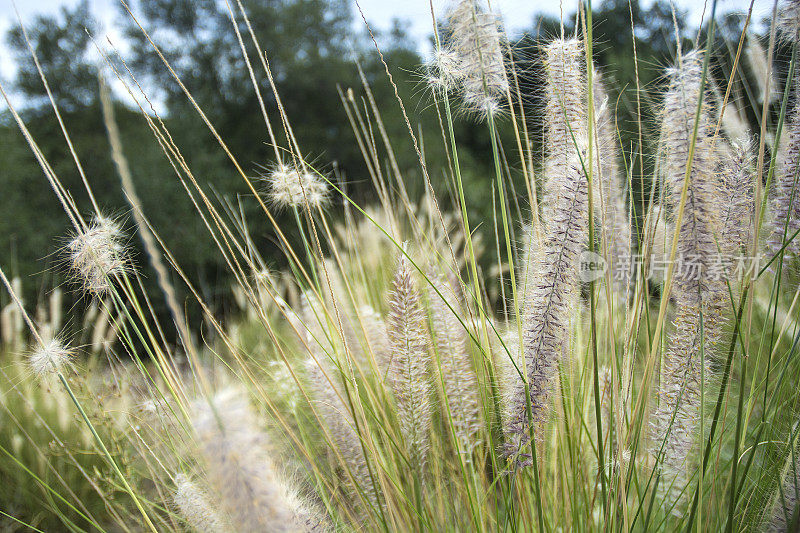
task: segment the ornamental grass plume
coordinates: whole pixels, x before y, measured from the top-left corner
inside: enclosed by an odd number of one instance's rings
[[[745,57],[755,80],[755,97],[758,102],[763,104],[765,99],[770,103],[774,103],[778,98],[778,92],[776,89],[776,84],[772,79],[772,74],[770,74],[766,52],[757,37],[753,35],[748,35],[747,44],[745,50]],[[766,86],[769,79],[769,87]]]
[[[268,198],[276,207],[285,208],[294,208],[307,205],[312,208],[322,207],[329,199],[329,188],[327,183],[319,176],[311,171],[284,164],[279,164],[264,177],[268,185]]]
[[[502,48],[503,37],[498,17],[492,13],[478,0],[460,0],[448,14],[449,36],[434,57],[434,65],[429,79],[429,83],[447,90],[455,90],[461,93],[466,111],[485,116],[499,112],[509,87]]]
[[[389,297],[389,308],[386,320],[390,347],[389,382],[396,401],[400,427],[412,468],[421,473],[424,468],[430,444],[429,433],[431,422],[431,389],[429,375],[429,340],[426,328],[426,320],[409,261],[401,252]]]
[[[198,399],[195,405],[192,421],[209,482],[219,500],[219,508],[229,516],[235,531],[263,531],[288,532],[307,531],[292,500],[287,496],[290,492],[278,474],[274,465],[266,451],[267,437],[261,430],[245,395],[234,389],[225,389],[210,399]]]
[[[178,474],[175,479],[176,488],[173,500],[182,518],[198,533],[225,533],[231,531],[232,529],[226,518],[216,508],[209,494],[195,482],[183,474]]]
[[[86,291],[97,296],[105,294],[111,290],[113,279],[124,274],[128,267],[123,241],[124,237],[121,226],[116,220],[103,216],[98,216],[84,229],[79,230],[73,237],[66,247],[69,258],[71,270]]]
[[[52,374],[58,373],[70,364],[74,356],[74,350],[67,346],[61,341],[54,338],[39,345],[38,349],[30,353],[28,357],[28,364],[32,371],[40,378]]]
[[[570,165],[581,150],[589,147],[586,139],[587,117],[587,86],[582,42],[578,39],[556,39],[546,46],[544,51],[545,81],[545,101],[546,155],[544,173],[545,185],[549,190],[551,181],[554,187],[559,187],[571,172]]]
[[[331,443],[335,448],[334,455],[340,457],[345,469],[344,482],[353,500],[357,502],[363,497],[368,506],[378,506],[378,491],[374,479],[375,474],[370,471],[359,434],[356,429],[355,420],[349,408],[342,400],[342,390],[327,364],[326,372],[316,360],[308,359],[306,366],[310,382],[314,409],[330,435]]]
[[[363,342],[362,353],[366,358],[374,359],[375,367],[383,374],[382,378],[386,378],[385,374],[388,369],[390,358],[390,353],[389,340],[387,335],[386,324],[381,314],[369,305],[362,305],[357,312],[354,322],[356,331],[363,333],[363,338],[358,340]],[[354,345],[356,341],[350,344]],[[367,363],[371,362],[364,360]]]
[[[654,413],[653,452],[660,460],[667,489],[679,491],[687,480],[688,458],[697,440],[703,387],[711,383],[712,372],[707,364],[722,333],[722,307],[726,295],[724,281],[714,269],[714,262],[720,260],[717,245],[719,191],[715,145],[709,111],[705,110],[697,116],[697,106],[700,98],[707,109],[708,97],[703,88],[703,54],[699,51],[692,51],[679,58],[677,66],[671,70],[669,90],[665,93],[661,129],[661,138],[668,204],[679,233],[676,261],[682,262],[674,270],[673,295],[677,309],[672,338],[663,358],[660,381],[659,404]],[[688,164],[689,168],[685,207],[680,221],[675,220],[682,200]],[[692,160],[688,161],[693,136],[694,150]]]
[[[720,234],[718,240],[721,253],[730,256],[738,256],[749,243],[754,213],[754,177],[753,168],[752,139],[747,138],[740,142],[735,142],[731,144],[729,156],[725,158],[720,167],[720,179],[717,185],[720,189],[717,195],[722,201],[720,213]]]
[[[800,507],[798,507],[798,499],[800,499],[800,456],[796,445],[787,458],[782,481],[775,494],[769,522],[765,530],[774,533],[783,533],[791,531],[797,531],[800,526]]]
[[[715,237],[718,229],[719,179],[716,169],[718,164],[712,125],[707,110],[700,113],[695,135],[695,124],[698,100],[702,97],[705,110],[709,107],[707,94],[701,93],[703,73],[703,55],[701,51],[692,51],[679,58],[679,65],[670,71],[670,86],[664,98],[661,129],[661,145],[664,152],[663,165],[667,191],[667,201],[672,210],[673,221],[677,214],[682,198],[691,146],[694,138],[694,148],[688,180],[684,212],[680,221],[677,259],[693,260],[692,268],[675,269],[675,291],[682,298],[695,304],[720,301],[720,281],[713,279],[713,262],[719,259]]]
[[[540,435],[549,412],[549,400],[559,359],[568,348],[570,312],[579,294],[578,259],[586,244],[588,220],[588,185],[581,160],[586,157],[586,102],[587,92],[580,41],[557,39],[546,47],[547,93],[549,99],[546,144],[548,151],[545,167],[546,178],[543,219],[544,238],[539,251],[530,255],[533,262],[528,268],[529,283],[523,309],[523,348],[527,381],[517,380],[510,395],[504,430],[506,434],[505,453],[521,465],[530,464],[530,456],[525,449],[530,442],[530,434]]]
[[[797,42],[800,38],[800,1],[796,0],[787,0],[782,3],[778,13],[778,17],[776,22],[778,30],[784,38],[790,41]]]
[[[611,260],[612,276],[615,288],[622,294],[626,295],[633,274],[631,257],[632,251],[632,231],[625,200],[623,176],[620,172],[619,163],[618,136],[602,74],[595,69],[593,75],[593,88],[596,111],[597,154],[596,167],[593,182],[593,199],[594,215],[601,230],[603,244],[608,253],[607,257]]]
[[[330,437],[331,443],[335,448],[334,455],[340,457],[346,470],[345,483],[354,501],[359,501],[362,494],[368,506],[378,506],[378,493],[374,479],[376,474],[370,472],[361,438],[357,429],[353,412],[346,402],[347,394],[342,385],[342,372],[331,363],[331,358],[334,352],[328,342],[322,322],[320,303],[312,294],[306,293],[302,297],[303,313],[303,321],[308,329],[306,342],[310,356],[306,363],[313,404],[317,416],[325,426]]]
[[[451,424],[460,452],[468,456],[472,450],[478,443],[476,435],[480,428],[478,387],[477,380],[468,349],[468,333],[457,314],[461,307],[458,290],[453,281],[448,283],[444,276],[433,272],[429,276],[429,299],[436,359],[434,365],[439,373],[439,378],[447,404],[446,417]]]
[[[767,260],[780,252],[784,245],[800,228],[800,165],[800,106],[797,103],[785,125],[781,141],[782,149],[778,151],[773,180],[769,207],[771,212],[766,230],[767,241],[766,246],[768,255]],[[798,256],[800,252],[800,237],[796,237],[785,248],[786,257]],[[795,77],[795,93],[800,95],[800,70]],[[788,2],[800,12],[800,3]],[[796,34],[792,34],[795,40]]]

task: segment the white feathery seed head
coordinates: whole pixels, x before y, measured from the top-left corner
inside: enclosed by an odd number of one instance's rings
[[[680,221],[677,260],[691,262],[691,268],[676,269],[675,290],[696,303],[717,301],[725,288],[714,279],[713,269],[719,258],[717,244],[719,196],[718,154],[714,146],[719,139],[714,138],[711,120],[709,92],[703,86],[703,52],[695,49],[681,57],[677,66],[670,70],[670,85],[664,97],[661,130],[661,146],[664,154],[663,167],[668,192],[667,201],[675,221],[683,195],[687,166],[693,138],[696,133],[683,215]],[[703,101],[703,111],[697,119],[698,99]]]
[[[212,500],[206,491],[184,474],[178,474],[175,478],[176,489],[173,496],[173,500],[180,514],[189,525],[197,532],[224,533],[232,530],[224,516],[215,507]]]
[[[261,429],[245,394],[235,389],[225,389],[210,399],[202,398],[195,403],[192,420],[210,484],[219,500],[219,507],[227,513],[236,531],[260,531],[289,532],[302,531],[296,511],[286,496],[287,490],[267,451],[268,438]]]
[[[522,340],[527,382],[516,378],[509,397],[504,429],[506,436],[505,454],[520,466],[531,465],[531,456],[528,452],[530,427],[534,427],[534,434],[539,437],[549,417],[551,393],[559,362],[568,351],[571,313],[579,295],[579,256],[587,244],[588,208],[588,185],[579,160],[575,157],[560,176],[548,183],[544,201],[545,235],[541,250],[528,259],[533,262],[529,267],[533,281],[526,290]],[[532,410],[528,414],[528,402]]]
[[[720,188],[719,196],[723,201],[720,213],[720,233],[719,242],[723,251],[729,255],[737,255],[749,244],[751,229],[754,213],[754,188],[755,182],[753,168],[753,140],[748,137],[742,141],[732,143],[729,156],[724,159],[721,166],[721,178],[718,184]]]
[[[433,56],[428,64],[427,81],[433,88],[447,91],[456,90],[460,81],[464,79],[464,71],[459,57],[454,51],[444,48],[434,51]]]
[[[794,257],[800,257],[800,238],[789,239],[800,229],[800,106],[795,102],[795,107],[787,118],[785,126],[778,142],[776,158],[776,166],[770,192],[769,211],[770,215],[767,221],[766,236],[767,260],[784,250],[784,262]],[[800,72],[797,72],[794,81],[796,94],[800,94]],[[792,2],[793,5],[800,5],[800,2]],[[774,264],[777,269],[777,260]]]
[[[119,222],[111,218],[103,216],[97,216],[87,228],[79,231],[66,246],[66,250],[69,256],[71,269],[82,284],[85,290],[96,295],[102,295],[111,290],[113,279],[126,271],[129,265],[126,257],[123,232]]]
[[[777,27],[780,33],[785,39],[796,42],[800,39],[800,1],[796,0],[785,0],[778,12]]]
[[[352,478],[348,477],[344,481],[354,499],[360,499],[362,493],[370,505],[378,505],[378,491],[368,466],[359,434],[355,431],[355,421],[349,406],[342,401],[346,393],[341,386],[334,367],[325,360],[321,350],[315,350],[314,356],[307,359],[306,366],[310,382],[311,396],[315,410],[321,421],[327,429],[332,444],[337,450]],[[309,347],[314,351],[316,344]]]
[[[513,373],[504,408],[505,455],[519,467],[533,464],[529,449],[531,428],[536,438],[540,438],[550,413],[550,398],[560,359],[568,352],[570,314],[579,294],[579,256],[587,244],[588,208],[588,185],[582,162],[586,160],[587,136],[587,104],[588,88],[585,75],[584,49],[578,39],[555,39],[544,48],[546,107],[545,111],[547,152],[544,164],[546,182],[544,186],[542,223],[543,239],[535,253],[526,254],[527,281],[523,301],[522,352],[524,357],[525,379]]]
[[[588,147],[587,127],[588,105],[588,92],[583,45],[579,39],[555,39],[544,48],[545,86],[546,106],[544,110],[546,130],[546,144],[547,156],[545,162],[544,175],[548,183],[553,182],[553,187],[558,187],[561,180],[568,179],[565,175],[569,170],[572,161],[580,152]]]
[[[321,207],[327,202],[329,195],[329,186],[319,175],[310,171],[296,168],[283,164],[278,164],[265,178],[268,184],[268,196],[274,205],[281,207],[296,207],[308,204],[311,208]]]
[[[28,362],[29,366],[38,377],[42,377],[56,373],[70,364],[74,354],[74,350],[66,346],[59,339],[52,339],[39,346],[38,349],[30,353],[28,357]]]
[[[430,284],[428,292],[436,359],[434,365],[438,369],[443,392],[446,397],[449,415],[448,419],[453,427],[459,450],[469,458],[469,454],[479,442],[477,434],[480,428],[480,416],[477,377],[473,368],[468,347],[468,332],[459,319],[461,304],[457,279],[447,278],[433,269],[429,275]]]
[[[494,115],[502,110],[502,99],[506,96],[509,86],[505,68],[505,62],[503,50],[503,38],[499,18],[488,10],[479,0],[461,0],[448,12],[447,19],[450,33],[443,45],[444,48],[435,55],[433,72],[429,74],[429,81],[432,85],[448,90],[456,90],[461,93],[466,111],[482,116]]]
[[[429,366],[429,340],[426,324],[426,318],[415,283],[412,269],[405,255],[401,253],[389,298],[389,309],[386,320],[390,347],[389,381],[396,400],[401,430],[414,467],[423,469],[430,443],[428,433],[430,428],[431,418]]]
[[[593,92],[597,106],[596,119],[597,140],[596,173],[593,180],[593,200],[594,215],[600,229],[601,243],[601,250],[605,249],[610,260],[615,289],[627,300],[633,273],[633,265],[631,260],[633,241],[631,226],[625,200],[624,183],[624,173],[620,172],[617,134],[613,112],[610,107],[602,74],[595,69],[593,76]]]
[[[714,139],[711,117],[709,90],[703,88],[703,53],[696,50],[685,54],[670,72],[670,84],[664,98],[661,129],[661,140],[664,156],[663,169],[668,190],[666,199],[679,235],[676,260],[686,262],[681,268],[675,270],[673,296],[676,301],[677,314],[671,339],[663,358],[658,395],[659,403],[653,414],[653,454],[659,458],[666,492],[675,495],[680,492],[693,465],[689,460],[697,444],[702,386],[709,386],[713,375],[707,363],[713,356],[723,329],[722,304],[727,296],[724,281],[713,270],[718,258],[719,206],[725,202],[719,195],[723,187],[718,170],[718,154],[714,144],[722,138]],[[689,170],[688,185],[686,175],[691,143],[696,131],[695,146]],[[686,197],[683,215],[679,222],[676,218],[686,184]],[[696,125],[698,101],[702,101],[702,112]]]
[[[779,95],[777,88],[777,84],[774,79],[774,74],[769,72],[769,66],[766,52],[757,37],[749,34],[745,51],[745,56],[755,79],[756,83],[754,88],[757,101],[763,103],[766,98],[771,104],[778,99]],[[769,81],[769,88],[766,87]]]

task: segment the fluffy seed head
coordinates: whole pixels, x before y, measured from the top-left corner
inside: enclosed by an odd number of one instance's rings
[[[111,290],[113,279],[126,271],[128,265],[123,242],[124,237],[120,224],[111,218],[100,216],[95,218],[87,228],[78,232],[66,246],[70,261],[71,269],[82,284],[85,290],[96,295],[102,295]]]
[[[448,419],[451,423],[461,452],[468,455],[478,443],[476,435],[480,427],[479,420],[479,404],[477,380],[467,348],[468,336],[465,327],[447,304],[458,310],[460,306],[458,295],[457,279],[448,281],[440,274],[433,272],[428,276],[431,281],[429,291],[430,307],[437,358],[434,364],[439,372],[448,407]]]
[[[717,153],[714,148],[716,142],[722,140],[713,138],[713,129],[709,112],[702,112],[699,118],[683,215],[680,221],[677,260],[681,262],[680,268],[675,268],[675,290],[698,305],[703,301],[718,301],[725,286],[714,279],[713,270],[718,262],[719,256],[716,238],[718,234],[719,176],[717,172]],[[675,221],[682,199],[691,144],[694,135],[698,100],[703,99],[702,109],[709,110],[710,105],[707,91],[702,90],[703,56],[700,51],[692,51],[682,57],[677,67],[670,70],[670,86],[664,98],[661,131],[661,140],[664,157],[663,169],[668,190],[667,200]]]
[[[57,339],[53,339],[40,345],[38,349],[30,354],[28,358],[28,364],[35,374],[40,377],[59,372],[63,368],[69,365],[74,355],[74,351]]]
[[[349,408],[342,400],[345,396],[332,365],[326,363],[323,355],[317,352],[315,358],[309,358],[306,365],[310,381],[314,409],[327,430],[333,445],[352,477],[348,476],[344,481],[354,500],[358,501],[362,493],[368,504],[374,506],[378,505],[378,491],[367,463],[360,437],[356,431],[354,418]],[[312,350],[319,345],[311,345]]]
[[[428,433],[431,420],[428,337],[425,325],[426,320],[415,285],[411,268],[405,256],[401,254],[392,287],[387,318],[387,328],[390,344],[391,361],[389,367],[389,380],[396,400],[401,429],[414,466],[418,468],[423,468],[429,445]]]
[[[691,299],[678,298],[678,312],[674,325],[675,329],[664,357],[658,394],[659,405],[653,414],[653,455],[660,455],[660,464],[664,479],[665,492],[677,495],[688,481],[692,465],[688,462],[699,440],[699,426],[701,405],[701,391],[705,377],[705,387],[709,387],[714,375],[708,363],[716,351],[724,324],[719,307],[699,306]],[[702,325],[699,319],[702,313]]]
[[[259,428],[257,420],[245,396],[237,390],[228,389],[216,394],[210,401],[204,398],[197,401],[193,414],[192,423],[198,438],[201,453],[204,458],[210,484],[219,498],[220,507],[229,515],[236,531],[271,531],[278,532],[301,531],[296,513],[287,497],[287,490],[266,450],[267,437]]]
[[[181,515],[192,528],[199,532],[222,533],[230,531],[231,527],[215,507],[209,495],[198,485],[183,474],[178,474],[175,479],[176,489],[173,499]]]
[[[522,347],[527,375],[523,381],[517,374],[508,396],[504,424],[506,439],[505,454],[519,466],[531,465],[531,456],[528,452],[530,429],[539,437],[548,417],[551,391],[559,360],[568,349],[570,313],[578,292],[579,255],[586,245],[588,220],[588,185],[581,160],[586,160],[587,85],[583,73],[583,48],[578,40],[555,39],[545,49],[546,91],[547,101],[546,118],[547,126],[545,143],[548,149],[544,166],[547,180],[543,202],[543,240],[536,252],[527,254],[527,278],[524,297]]]
[[[768,222],[767,259],[780,252],[784,245],[800,228],[800,159],[800,108],[796,105],[788,120],[781,137],[777,155],[776,168],[774,173],[769,207],[771,212]],[[784,250],[787,257],[800,256],[800,238],[795,238]],[[800,91],[800,73],[795,80],[796,90]]]
[[[484,116],[498,113],[501,109],[501,103],[509,87],[505,69],[504,55],[502,49],[502,36],[499,20],[495,15],[487,11],[478,0],[461,0],[447,16],[451,34],[444,44],[444,50],[436,55],[436,75],[429,80],[436,85],[449,90],[456,89],[461,92],[466,110]]]
[[[269,198],[277,207],[296,207],[308,204],[312,209],[323,206],[328,200],[329,191],[327,183],[316,174],[312,172],[281,164],[271,171],[266,177]]]
[[[588,147],[586,132],[588,90],[586,80],[583,47],[578,39],[556,39],[546,46],[544,50],[546,107],[545,114],[547,155],[544,172],[546,180],[554,183],[553,187],[557,187],[559,182],[565,179],[572,161],[580,151]]]
[[[777,84],[774,80],[773,74],[770,74],[768,64],[766,52],[757,38],[751,35],[748,39],[745,55],[756,82],[754,89],[756,90],[756,100],[762,103],[767,99],[771,103],[778,99],[779,94],[776,88]],[[769,88],[766,87],[769,80]]]
[[[754,214],[754,185],[752,148],[752,142],[749,138],[741,142],[733,142],[729,156],[725,158],[720,172],[721,178],[718,184],[720,188],[718,195],[723,201],[720,213],[720,228],[721,234],[719,239],[723,252],[730,255],[736,255],[749,243],[752,219]]]
[[[664,169],[668,191],[667,200],[679,233],[678,258],[681,263],[675,270],[674,296],[678,312],[674,325],[675,329],[663,358],[659,391],[659,403],[653,415],[653,454],[659,457],[665,480],[664,487],[667,492],[679,493],[689,478],[690,464],[688,460],[698,441],[701,389],[710,385],[711,372],[707,362],[713,357],[723,328],[722,309],[726,296],[724,280],[713,270],[718,257],[719,205],[724,203],[719,194],[722,187],[718,173],[717,153],[713,147],[723,139],[714,139],[709,110],[702,112],[697,123],[697,105],[701,98],[704,111],[709,108],[708,93],[702,89],[702,53],[693,50],[682,57],[677,67],[670,71],[670,87],[665,95],[661,129],[661,140],[664,153]],[[686,184],[686,200],[681,221],[675,220]],[[696,127],[695,149],[691,163],[687,160]],[[689,167],[688,185],[686,181],[687,163]]]
[[[593,181],[593,199],[594,215],[600,229],[602,250],[607,251],[604,255],[611,260],[614,287],[626,300],[633,274],[633,265],[631,259],[633,241],[631,226],[625,200],[623,182],[619,166],[618,145],[617,134],[611,109],[601,73],[595,70],[593,77],[593,91],[597,108],[596,114],[597,146],[596,172]]]
[[[786,0],[781,7],[778,14],[777,26],[782,36],[788,40],[797,42],[800,38],[800,1],[796,0]]]
[[[579,255],[586,245],[588,218],[588,185],[580,163],[575,157],[557,180],[551,180],[545,195],[545,235],[541,250],[530,258],[530,287],[526,289],[522,343],[527,373],[527,396],[525,381],[516,378],[510,396],[504,430],[506,434],[506,454],[521,466],[529,465],[531,458],[528,452],[530,426],[538,436],[548,418],[551,391],[559,361],[568,350],[570,315],[578,294]],[[530,417],[528,413],[528,400],[531,407]]]
[[[428,64],[427,81],[433,88],[447,91],[456,90],[460,81],[464,79],[464,71],[459,57],[454,51],[444,48],[435,51],[432,58]]]

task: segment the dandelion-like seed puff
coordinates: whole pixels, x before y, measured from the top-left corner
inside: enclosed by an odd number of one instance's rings
[[[57,373],[70,364],[74,354],[73,350],[65,345],[59,339],[54,339],[40,345],[38,349],[29,354],[28,359],[28,364],[32,371],[40,378],[52,374]]]
[[[281,207],[295,207],[307,205],[313,208],[321,207],[327,202],[329,195],[328,184],[317,174],[304,170],[300,170],[290,166],[280,164],[271,171],[266,177],[268,188],[268,196],[274,205]]]
[[[79,231],[66,246],[71,269],[86,291],[96,295],[103,295],[111,290],[113,278],[123,274],[128,266],[123,241],[124,236],[120,224],[109,217],[97,216],[87,228]]]

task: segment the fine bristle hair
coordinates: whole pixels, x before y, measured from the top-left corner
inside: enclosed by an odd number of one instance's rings
[[[752,73],[755,83],[753,87],[755,94],[756,101],[762,104],[766,100],[770,103],[774,102],[779,98],[779,93],[776,88],[777,84],[773,79],[774,77],[769,68],[767,55],[757,36],[753,35],[749,35],[747,41],[747,45],[745,49],[745,57]]]
[[[788,455],[780,485],[775,491],[773,498],[774,502],[772,506],[768,511],[765,531],[772,533],[784,533],[797,530],[800,526],[800,509],[798,509],[798,501],[800,497],[800,456],[796,444],[793,449]]]
[[[60,372],[71,363],[75,351],[57,339],[52,339],[39,345],[37,349],[31,352],[28,356],[28,363],[30,368],[37,377],[42,377]]]
[[[457,91],[461,94],[466,111],[482,116],[495,114],[502,109],[502,101],[506,96],[509,86],[505,68],[505,61],[503,51],[503,38],[498,17],[493,14],[478,0],[460,0],[448,14],[449,35],[443,44],[443,48],[436,53],[434,60],[433,75],[429,77],[429,82],[444,89]]]
[[[785,39],[794,42],[800,41],[800,1],[796,0],[785,0],[780,7],[776,23],[780,34]]]
[[[709,113],[703,111],[696,119],[700,122],[695,126],[698,99],[703,98],[704,109],[708,109],[707,91],[701,91],[703,72],[703,54],[699,51],[692,51],[680,58],[678,67],[672,69],[669,88],[664,98],[661,129],[661,148],[664,154],[663,169],[667,191],[667,200],[674,221],[682,199],[691,145],[694,141],[694,149],[688,179],[685,207],[680,223],[678,248],[676,258],[694,261],[693,269],[675,269],[675,291],[691,302],[697,303],[720,300],[720,284],[711,279],[715,261],[719,261],[715,236],[717,230],[719,177],[716,171],[717,155]]]
[[[623,176],[620,172],[617,134],[611,107],[601,73],[595,69],[593,76],[593,83],[598,151],[594,179],[593,203],[595,219],[599,222],[602,238],[602,244],[608,252],[608,257],[611,261],[611,273],[615,289],[626,298],[633,274],[631,257],[632,251],[632,232],[625,200]]]
[[[400,426],[413,468],[423,471],[429,447],[429,433],[431,421],[431,389],[429,371],[429,343],[425,317],[409,260],[401,252],[389,297],[388,313],[386,321],[390,347],[389,382],[396,401]]]
[[[660,460],[667,492],[679,492],[687,480],[688,460],[696,442],[701,408],[701,390],[712,376],[708,363],[712,356],[722,328],[721,306],[725,296],[724,281],[714,267],[719,258],[716,238],[719,197],[716,155],[708,111],[697,114],[698,99],[706,104],[707,92],[703,90],[703,54],[693,50],[678,60],[678,64],[671,72],[669,89],[665,95],[661,129],[661,137],[668,204],[675,220],[682,199],[688,164],[689,168],[685,207],[681,221],[677,221],[679,236],[677,261],[688,263],[675,269],[673,291],[677,309],[673,334],[663,358],[657,407],[653,415],[653,452]],[[693,161],[687,163],[695,130]]]
[[[112,280],[125,272],[128,266],[126,259],[124,243],[124,236],[120,224],[114,219],[103,216],[98,216],[84,229],[78,231],[66,246],[71,270],[86,292],[96,295],[102,295],[110,291],[112,287]]]
[[[287,490],[266,450],[268,439],[260,427],[245,395],[236,389],[225,389],[210,399],[198,399],[195,404],[192,421],[209,482],[219,500],[220,507],[230,518],[235,530],[242,531],[263,531],[288,532],[305,531],[291,502],[287,498]]]
[[[800,176],[800,127],[800,107],[796,105],[787,121],[781,137],[781,144],[783,149],[778,150],[770,197],[768,225],[766,229],[767,240],[766,244],[767,260],[779,253],[786,243],[800,228]],[[800,237],[796,237],[785,248],[786,258],[800,255]],[[795,78],[795,93],[800,95],[800,73]]]
[[[504,431],[506,435],[505,453],[521,466],[531,464],[531,456],[525,449],[530,443],[531,431],[537,437],[542,431],[547,418],[553,379],[557,371],[558,362],[568,347],[570,312],[579,293],[578,259],[587,242],[588,185],[581,161],[585,160],[587,144],[585,130],[587,88],[582,68],[583,56],[580,41],[557,39],[546,47],[547,94],[549,99],[546,136],[548,151],[545,166],[546,181],[544,198],[543,223],[544,236],[541,248],[528,259],[533,261],[528,267],[530,279],[522,312],[523,326],[522,343],[528,382],[517,379],[508,400]]]
[[[464,324],[459,320],[460,304],[455,279],[448,283],[443,275],[433,272],[429,276],[430,282],[429,291],[430,309],[436,358],[434,365],[440,373],[440,379],[447,402],[447,412],[460,451],[467,456],[478,443],[476,434],[480,428],[477,378],[474,371],[468,349],[468,334]]]
[[[180,515],[192,529],[198,533],[225,533],[231,531],[231,527],[226,518],[216,508],[212,499],[206,491],[184,474],[178,474],[175,478],[175,492],[173,496],[174,503]]]
[[[294,208],[307,205],[312,208],[318,208],[323,206],[329,198],[329,186],[322,178],[312,171],[283,164],[279,164],[268,173],[265,177],[268,187],[267,196],[275,206],[281,208]]]
[[[546,78],[545,89],[546,100],[545,104],[546,156],[544,172],[545,186],[549,188],[551,180],[554,186],[559,186],[569,168],[571,162],[578,154],[580,149],[589,145],[586,140],[587,100],[587,89],[582,42],[577,39],[556,39],[544,48],[544,61]]]
[[[311,390],[311,397],[316,414],[327,429],[332,445],[336,448],[334,455],[338,454],[349,472],[345,477],[345,483],[356,501],[360,500],[359,493],[363,495],[369,505],[375,506],[378,502],[376,486],[373,480],[374,476],[369,470],[360,436],[356,429],[355,418],[346,401],[346,392],[342,384],[341,373],[331,361],[331,348],[326,341],[325,333],[317,316],[322,312],[319,308],[319,301],[308,293],[303,296],[303,319],[308,328],[306,341],[310,357],[306,364]]]
[[[749,243],[754,213],[754,190],[755,186],[753,168],[752,139],[747,138],[740,142],[732,143],[728,156],[721,163],[719,185],[720,189],[718,196],[722,201],[720,213],[720,234],[718,240],[722,253],[727,256],[738,256]]]

